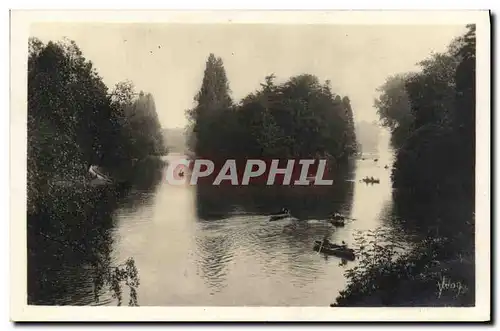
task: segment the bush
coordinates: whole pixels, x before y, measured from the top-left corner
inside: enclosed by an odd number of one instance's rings
[[[382,228],[358,234],[356,238],[358,262],[356,266],[346,271],[348,282],[346,289],[340,292],[333,306],[474,306],[474,255],[451,252],[447,249],[450,243],[446,239],[429,237],[417,242],[411,247],[405,247],[393,243],[389,231]],[[458,284],[462,284],[461,290],[457,290]],[[456,288],[447,288],[452,285]]]

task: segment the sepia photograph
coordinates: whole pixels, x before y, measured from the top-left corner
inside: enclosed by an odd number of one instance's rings
[[[450,320],[490,320],[490,35],[489,11],[433,12],[158,12],[56,12],[11,12],[11,201],[12,295],[13,320],[242,320],[385,320],[389,319]]]

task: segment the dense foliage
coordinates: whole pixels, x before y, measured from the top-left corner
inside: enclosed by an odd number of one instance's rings
[[[393,185],[398,195],[406,195],[420,201],[430,202],[457,199],[465,201],[473,201],[474,193],[475,127],[475,27],[471,25],[464,35],[453,40],[445,53],[438,53],[419,63],[422,71],[415,73],[409,73],[391,77],[381,88],[381,96],[374,102],[383,125],[391,129],[397,150],[396,160],[393,169]]]
[[[407,194],[416,200],[441,201],[451,199],[461,203],[470,203],[468,217],[470,220],[473,209],[474,194],[475,128],[475,26],[468,26],[468,32],[452,42],[447,53],[435,55],[421,63],[422,72],[409,76],[405,86],[410,99],[411,109],[414,119],[410,135],[398,152],[393,171],[393,185],[400,194]],[[457,220],[449,226],[457,230]]]
[[[126,82],[118,84],[110,93],[91,63],[85,59],[77,45],[72,41],[42,43],[39,39],[32,38],[29,43],[28,78],[28,206],[32,207],[43,194],[39,192],[53,179],[82,182],[91,163],[102,167],[113,176],[121,172],[124,168],[131,167],[134,162],[150,155],[156,155],[165,153],[160,127],[152,96],[141,92],[136,99],[132,84]]]
[[[396,148],[400,147],[408,136],[413,122],[413,115],[410,108],[410,101],[405,88],[405,79],[408,78],[404,75],[395,75],[389,77],[383,85],[378,90],[381,94],[378,99],[375,100],[375,107],[383,125],[391,131],[391,144]]]
[[[191,147],[197,155],[215,158],[293,158],[326,158],[339,162],[354,154],[357,150],[352,108],[348,97],[342,97],[332,92],[328,81],[323,84],[314,76],[305,74],[293,77],[282,84],[275,84],[275,75],[267,76],[260,89],[248,95],[236,104],[231,100],[229,85],[221,59],[211,54],[208,58],[201,88],[195,98],[196,107],[188,111],[192,129]]]
[[[360,251],[360,264],[348,272],[349,286],[337,299],[338,305],[473,305],[475,281],[474,268],[474,238],[475,122],[475,26],[469,25],[465,34],[453,40],[445,53],[435,54],[420,63],[421,71],[392,77],[381,87],[381,96],[375,103],[381,122],[393,132],[393,144],[398,148],[392,172],[394,195],[394,210],[404,222],[405,230],[415,230],[419,235],[416,245],[402,253],[380,244],[387,236],[374,238],[369,249]],[[467,287],[469,292],[457,293],[456,287],[446,299],[442,299],[441,290],[446,282]],[[373,235],[369,233],[361,236],[363,241]]]
[[[425,306],[431,307],[442,306],[473,306],[475,297],[474,276],[475,271],[473,254],[464,250],[449,250],[450,244],[447,239],[428,236],[420,240],[410,249],[401,244],[395,243],[386,229],[379,228],[363,233],[358,233],[356,239],[359,264],[347,270],[346,275],[349,281],[346,289],[340,292],[333,306],[404,306],[408,307]]]
[[[140,177],[143,184],[152,185],[158,178],[158,170],[162,164],[158,156],[167,153],[152,95],[142,92],[136,93],[131,82],[120,83],[110,92],[90,61],[86,60],[74,41],[50,42],[45,44],[33,37],[29,42],[28,75],[28,111],[27,126],[28,132],[27,171],[28,243],[29,273],[36,274],[37,283],[28,285],[30,289],[39,286],[42,292],[57,288],[61,284],[47,284],[45,274],[53,271],[41,261],[75,252],[82,255],[85,263],[89,263],[97,269],[100,276],[94,279],[96,295],[104,285],[109,287],[120,305],[122,296],[121,285],[128,285],[130,292],[130,305],[137,305],[138,276],[132,258],[122,266],[111,266],[107,261],[109,241],[106,237],[106,230],[110,225],[110,210],[104,211],[102,206],[111,209],[123,195],[123,188],[129,186]],[[96,165],[111,178],[112,183],[97,184],[88,175],[90,165]],[[31,296],[37,291],[30,290],[29,303],[36,303],[41,301]],[[44,255],[44,250],[55,247],[48,255]],[[43,248],[37,246],[48,241]]]

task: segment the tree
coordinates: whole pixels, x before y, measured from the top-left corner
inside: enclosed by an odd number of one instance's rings
[[[351,155],[355,154],[358,150],[358,148],[355,129],[353,112],[351,107],[350,100],[346,95],[342,100],[342,103],[346,112],[347,121],[346,138],[346,146],[345,144],[346,155]]]
[[[36,38],[29,39],[28,75],[28,204],[32,207],[41,195],[40,191],[48,183],[55,180],[82,182],[90,164],[102,165],[112,175],[132,165],[135,159],[142,159],[149,155],[157,155],[165,152],[153,98],[150,94],[143,94],[137,101],[134,96],[133,85],[129,82],[120,83],[111,94],[89,60],[86,59],[74,41],[66,40],[44,44]]]
[[[386,241],[387,234],[368,233],[359,240],[360,264],[346,272],[348,283],[346,290],[340,293],[336,305],[383,305],[436,304],[436,283],[446,277],[467,285],[467,292],[462,292],[460,296],[455,293],[440,299],[439,304],[450,306],[470,306],[474,304],[475,275],[474,271],[475,223],[474,207],[475,113],[475,26],[469,25],[465,34],[453,40],[446,52],[433,55],[420,63],[421,71],[408,75],[402,75],[400,80],[391,79],[381,88],[382,94],[376,104],[377,110],[384,125],[392,129],[393,138],[402,124],[411,119],[408,131],[400,142],[392,172],[394,206],[405,227],[420,232],[421,240],[404,252],[394,251],[394,238],[383,248],[379,243]],[[399,101],[404,100],[403,107]]]
[[[467,25],[468,32],[459,40],[461,45],[456,54],[461,60],[457,68],[455,77],[456,83],[455,106],[456,110],[453,120],[453,125],[457,134],[457,138],[458,144],[462,150],[460,154],[461,158],[458,164],[461,165],[461,171],[463,178],[463,187],[470,201],[474,201],[475,183],[475,132],[476,122],[475,118],[476,114],[476,59],[475,52],[476,46],[475,29],[475,25]]]
[[[222,112],[229,109],[232,105],[229,84],[223,64],[222,59],[211,53],[207,60],[201,87],[199,91],[194,98],[197,103],[195,107],[187,112],[189,118],[193,125],[193,133],[195,137],[189,140],[196,141],[195,148],[195,152],[199,154],[212,154],[216,151],[210,150],[208,146],[213,145],[210,141],[216,133],[214,130],[214,124]]]
[[[249,158],[326,158],[340,161],[356,152],[357,146],[354,128],[353,114],[349,98],[332,94],[329,82],[321,84],[316,76],[306,74],[292,77],[283,84],[275,84],[275,74],[269,74],[261,85],[260,89],[244,97],[238,105],[228,106],[227,102],[219,102],[220,107],[212,107],[210,111],[199,102],[205,99],[200,96],[209,94],[204,92],[197,95],[198,105],[191,113],[192,126],[196,136],[196,154],[244,159]],[[213,91],[218,89],[209,86],[202,87],[202,91]],[[202,86],[211,80],[204,78]],[[214,98],[218,100],[227,100],[227,98]]]
[[[230,96],[230,92],[229,84],[223,64],[222,59],[211,53],[207,60],[201,87],[195,98],[197,105],[195,109],[193,110],[192,119],[196,120],[198,116],[203,116],[203,114],[214,112],[214,111],[226,109],[232,105],[232,101]]]
[[[130,305],[137,305],[138,274],[133,259],[128,259],[125,264],[114,266],[100,262],[99,258],[109,253],[109,248],[103,249],[103,237],[109,235],[109,227],[112,222],[110,210],[117,207],[118,198],[123,192],[122,185],[94,186],[85,176],[91,164],[98,165],[111,174],[116,183],[122,180],[133,182],[130,169],[137,170],[136,162],[152,160],[149,156],[164,153],[159,122],[152,95],[141,92],[137,99],[131,82],[119,83],[111,94],[89,60],[85,58],[75,42],[67,40],[44,43],[33,37],[29,42],[28,71],[28,140],[27,163],[28,251],[30,271],[36,274],[38,261],[44,261],[43,272],[33,283],[45,288],[51,282],[46,282],[46,259],[36,253],[60,254],[60,250],[55,251],[47,248],[46,239],[68,247],[72,253],[82,254],[84,265],[88,263],[98,268],[101,275],[93,279],[97,296],[103,286],[109,287],[121,305],[123,282],[130,288]],[[153,171],[147,162],[142,162],[140,172],[156,179],[158,172]],[[61,255],[57,255],[57,263],[61,262]],[[45,243],[38,250],[38,243]],[[28,300],[34,299],[30,292]],[[149,162],[156,166],[159,162]]]
[[[406,90],[411,101],[411,109],[414,120],[412,129],[415,130],[424,125],[430,123],[440,123],[444,124],[449,122],[452,110],[454,106],[455,82],[455,73],[458,63],[458,59],[448,52],[443,54],[434,54],[429,58],[421,62],[422,71],[409,76],[406,81]]]
[[[389,129],[392,135],[391,138],[391,144],[398,149],[409,135],[414,119],[411,109],[409,97],[405,86],[408,75],[399,74],[399,75],[390,76],[382,86],[377,91],[381,93],[379,97],[375,100],[374,105],[376,109],[383,126]]]
[[[474,209],[475,111],[475,49],[474,26],[468,26],[468,31],[462,36],[452,41],[446,53],[434,54],[428,59],[420,63],[422,70],[410,76],[405,83],[411,107],[411,111],[414,118],[410,133],[397,153],[392,176],[394,188],[398,190],[398,196],[408,198],[414,203],[425,203],[430,210],[436,206],[448,206],[451,201],[460,206],[461,216],[452,215],[451,211],[440,209],[444,216],[443,226],[454,231],[467,226],[472,216]]]
[[[38,40],[32,39],[30,43],[30,50],[28,70],[28,142],[30,146],[28,150],[28,161],[31,165],[36,164],[33,168],[40,172],[38,178],[45,178],[56,169],[61,173],[66,173],[76,177],[90,163],[97,162],[102,155],[106,139],[104,131],[106,122],[109,122],[110,112],[107,101],[107,89],[98,75],[92,67],[92,63],[86,60],[74,42],[68,41],[57,43],[50,42],[45,46]]]
[[[117,142],[120,144],[115,147],[115,154],[125,163],[129,160],[143,159],[150,156],[158,156],[166,153],[166,148],[164,143],[160,124],[153,96],[142,91],[136,93],[132,82],[125,81],[117,84],[111,94],[112,105],[113,109],[113,119],[116,129]]]

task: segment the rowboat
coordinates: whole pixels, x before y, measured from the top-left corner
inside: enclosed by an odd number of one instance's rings
[[[345,226],[345,220],[341,220],[331,219],[330,222],[332,225],[339,227]]]
[[[110,184],[113,182],[109,177],[104,174],[98,166],[94,165],[90,165],[88,170],[89,174],[93,177],[95,182],[100,182],[108,184]]]
[[[277,221],[283,219],[284,219],[291,216],[290,213],[284,213],[280,214],[272,215],[269,220],[270,222],[273,221]]]
[[[316,251],[326,254],[332,255],[349,260],[355,260],[355,255],[354,250],[346,247],[346,246],[334,244],[332,243],[324,243],[321,241],[315,241],[315,243],[313,249]]]
[[[364,181],[363,182],[372,184],[376,183],[380,183],[380,180],[379,179],[364,177],[366,178],[364,178],[360,181]]]
[[[343,226],[345,225],[345,221],[347,218],[347,217],[338,213],[335,213],[330,219],[329,221],[332,225],[337,226]]]
[[[270,222],[272,221],[276,221],[290,217],[291,217],[291,215],[290,211],[286,208],[282,208],[281,211],[277,212],[278,213],[271,214],[271,216],[269,220]]]

